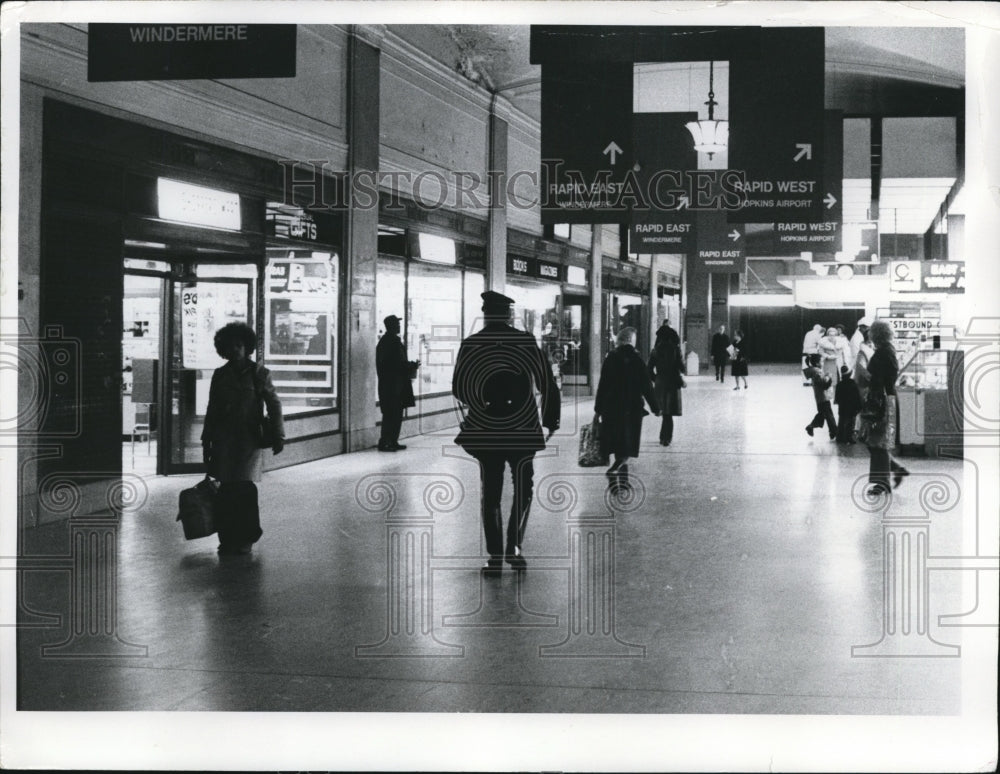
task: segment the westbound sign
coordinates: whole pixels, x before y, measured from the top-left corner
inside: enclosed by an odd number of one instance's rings
[[[296,73],[296,24],[136,24],[90,23],[88,30],[88,80],[92,82],[197,79],[294,77]]]
[[[827,111],[825,119],[822,185],[823,196],[821,218],[815,219],[778,221],[774,225],[772,256],[797,256],[803,251],[831,255],[842,250],[843,238],[841,223],[842,217],[843,159],[843,120],[841,111]]]
[[[729,118],[733,130],[730,135],[729,166],[746,174],[743,189],[747,200],[742,208],[729,214],[729,221],[738,223],[819,222],[825,220],[824,208],[829,202],[828,194],[840,198],[823,185],[825,152],[824,120],[825,37],[823,28],[763,28],[760,33],[760,48],[756,55],[733,59],[730,63]]]

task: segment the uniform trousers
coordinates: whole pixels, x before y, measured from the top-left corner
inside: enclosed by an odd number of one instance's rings
[[[533,459],[535,452],[520,449],[477,452],[476,456],[480,464],[481,480],[481,501],[482,519],[487,551],[492,559],[515,554],[515,548],[519,550],[523,539],[533,494]],[[507,527],[505,546],[501,502],[504,472],[508,465],[510,469],[514,490],[513,501]]]
[[[381,446],[392,446],[398,444],[401,429],[403,414],[403,408],[401,404],[397,402],[390,403],[382,402],[381,407],[382,418],[381,433],[379,444]]]
[[[230,547],[251,544],[257,542],[263,534],[260,524],[258,496],[258,491],[254,482],[250,481],[221,482],[218,492],[215,512],[216,524],[220,545]]]

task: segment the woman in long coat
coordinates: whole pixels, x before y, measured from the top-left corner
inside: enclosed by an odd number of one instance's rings
[[[899,366],[893,342],[893,329],[886,323],[877,319],[870,328],[870,337],[875,349],[867,365],[870,378],[869,393],[885,394],[885,413],[878,431],[867,429],[863,439],[870,451],[869,495],[888,493],[890,473],[893,480],[893,487],[897,487],[910,472],[895,460],[891,453],[896,444],[897,410],[895,385],[899,375]],[[867,424],[862,421],[862,429]]]
[[[648,362],[648,372],[654,384],[654,393],[661,410],[662,419],[659,437],[660,445],[669,446],[672,441],[674,426],[673,416],[682,416],[682,406],[681,389],[686,386],[683,375],[682,356],[679,335],[666,322],[656,331],[656,341]]]
[[[217,353],[229,362],[213,372],[202,436],[204,458],[209,475],[221,481],[215,510],[220,553],[248,553],[262,534],[259,517],[258,492],[255,483],[261,481],[263,470],[263,442],[267,442],[275,455],[283,451],[284,437],[282,409],[268,370],[248,357],[256,348],[257,340],[253,329],[242,323],[230,323],[216,332],[214,342]],[[263,411],[264,405],[267,409],[266,420]]]
[[[638,456],[642,421],[647,412],[643,406],[643,398],[648,403],[654,414],[661,414],[646,365],[634,348],[636,333],[635,328],[623,328],[616,336],[616,349],[607,356],[603,364],[595,401],[595,413],[601,418],[600,433],[600,446],[603,455],[614,455],[615,461],[607,472],[608,478],[626,485],[628,478],[627,462],[630,458]]]
[[[744,389],[748,389],[748,384],[747,379],[748,375],[749,355],[749,345],[746,338],[741,330],[736,330],[732,341],[733,355],[733,361],[731,367],[731,373],[736,383],[734,390],[740,390],[739,383],[741,377],[743,380]]]

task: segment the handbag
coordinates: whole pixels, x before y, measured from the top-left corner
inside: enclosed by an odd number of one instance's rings
[[[182,523],[185,539],[190,540],[210,536],[217,531],[215,521],[215,510],[219,483],[208,476],[193,487],[181,491],[178,500],[179,512],[176,520]]]
[[[591,467],[607,465],[609,461],[607,456],[601,454],[599,441],[600,427],[599,421],[596,417],[591,424],[585,425],[581,428],[581,434],[579,446],[578,465],[582,467]]]
[[[867,394],[858,417],[858,426],[857,435],[859,440],[871,446],[881,446],[886,440],[888,425],[887,396],[883,389],[878,391],[871,389]]]

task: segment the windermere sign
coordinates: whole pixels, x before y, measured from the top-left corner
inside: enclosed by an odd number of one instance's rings
[[[294,77],[296,73],[296,25],[220,24],[93,24],[89,25],[88,54],[88,80],[92,82],[111,81]]]

